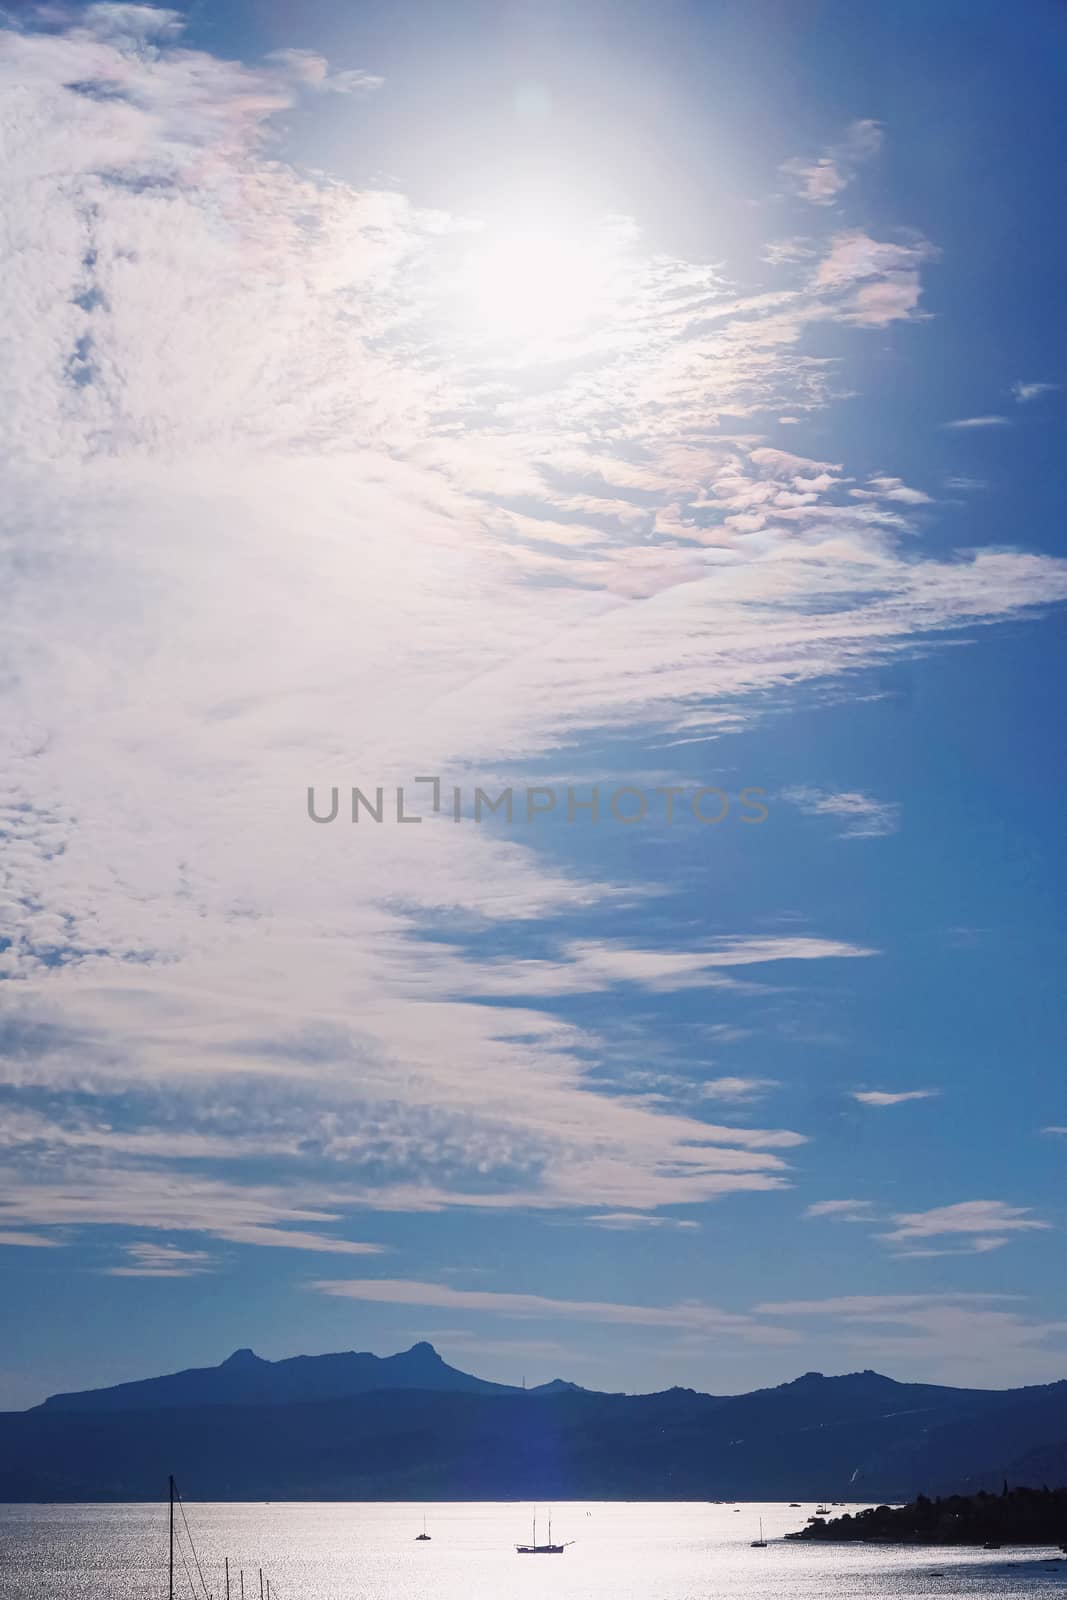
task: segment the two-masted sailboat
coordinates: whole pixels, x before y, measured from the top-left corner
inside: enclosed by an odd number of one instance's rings
[[[547,1543],[537,1544],[537,1520],[535,1511],[533,1519],[533,1531],[532,1542],[528,1544],[516,1544],[516,1552],[522,1554],[555,1554],[562,1553],[565,1548],[565,1544],[552,1542],[552,1532],[551,1515],[548,1521],[548,1539]]]

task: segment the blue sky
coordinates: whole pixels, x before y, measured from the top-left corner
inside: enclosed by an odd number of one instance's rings
[[[1064,757],[1058,730],[1067,563],[1057,489],[1067,404],[1054,163],[1063,139],[1064,13],[1037,1],[1019,17],[992,5],[360,6],[22,6],[2,14],[4,189],[14,248],[1,283],[6,498],[0,904],[0,1404],[221,1358],[243,1344],[266,1356],[433,1341],[455,1363],[507,1381],[565,1376],[600,1388],[744,1390],[816,1367],[999,1386],[1067,1375],[1062,1257]],[[351,786],[404,790],[419,825],[346,821]],[[471,820],[474,787],[515,792],[517,819]],[[651,797],[640,824],[613,820],[608,797],[626,785]],[[309,821],[307,788],[341,795],[338,821]],[[727,797],[721,824],[693,817],[700,788]],[[551,815],[521,820],[532,785],[559,797]],[[747,821],[739,795],[762,790],[766,820]],[[603,815],[565,813],[598,785]],[[441,777],[445,807],[432,814],[425,774]]]

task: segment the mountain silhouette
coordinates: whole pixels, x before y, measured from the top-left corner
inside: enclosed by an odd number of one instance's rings
[[[215,1368],[192,1368],[180,1372],[99,1389],[50,1396],[39,1409],[66,1412],[146,1410],[225,1405],[272,1405],[340,1398],[380,1390],[457,1391],[482,1394],[520,1392],[449,1367],[430,1343],[421,1340],[405,1351],[383,1358],[368,1352],[345,1352],[312,1357],[298,1356],[273,1362],[258,1357],[250,1348],[239,1349]]]
[[[1067,1472],[1067,1382],[1001,1392],[899,1382],[871,1370],[832,1377],[813,1372],[778,1386],[741,1395],[717,1396],[683,1388],[638,1395],[603,1393],[557,1379],[531,1390],[489,1382],[453,1368],[426,1342],[389,1357],[352,1352],[269,1362],[242,1348],[218,1366],[54,1397],[26,1412],[0,1414],[0,1501],[157,1500],[171,1471],[197,1499],[397,1499],[741,1499],[906,1501],[918,1494],[963,1491],[1010,1482],[1063,1482]]]

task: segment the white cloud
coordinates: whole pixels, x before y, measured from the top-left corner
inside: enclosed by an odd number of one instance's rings
[[[802,262],[814,258],[817,252],[814,242],[808,238],[788,238],[770,242],[765,246],[762,259],[772,266]]]
[[[811,1219],[824,1219],[846,1222],[871,1222],[872,1201],[847,1199],[814,1202],[805,1209],[804,1216]]]
[[[19,1248],[59,1248],[63,1241],[27,1231],[0,1230],[0,1246]]]
[[[884,475],[871,478],[867,481],[879,495],[886,499],[913,505],[932,503],[931,497],[923,491],[908,486],[898,477]],[[852,490],[853,495],[864,491]]]
[[[849,1319],[885,1321],[910,1318],[931,1308],[948,1306],[977,1307],[994,1304],[1013,1297],[998,1294],[949,1292],[945,1293],[881,1294],[856,1294],[811,1299],[759,1303],[753,1308],[756,1315],[834,1317]]]
[[[795,193],[811,204],[822,206],[832,205],[852,180],[859,165],[877,154],[882,144],[882,126],[876,121],[865,119],[852,123],[839,143],[830,147],[817,158],[793,158],[782,164],[781,171],[788,178]]]
[[[456,1311],[498,1314],[516,1318],[588,1321],[616,1325],[689,1328],[714,1335],[739,1335],[750,1341],[775,1344],[789,1342],[790,1336],[777,1327],[762,1325],[748,1315],[729,1313],[698,1302],[661,1306],[653,1306],[553,1298],[535,1294],[453,1289],[446,1285],[410,1280],[373,1279],[369,1280],[324,1280],[313,1283],[310,1287],[329,1296],[396,1305],[431,1306]]]
[[[912,1101],[925,1100],[936,1096],[941,1092],[936,1089],[922,1089],[918,1090],[892,1092],[886,1091],[852,1091],[852,1098],[861,1104],[871,1107],[882,1108],[893,1106]]]
[[[725,981],[716,976],[722,970],[784,962],[873,957],[875,950],[845,942],[800,935],[787,937],[741,937],[722,941],[712,947],[690,951],[627,948],[605,942],[572,942],[566,949],[577,977],[576,986],[594,988],[624,981],[662,992],[705,986],[719,986]]]
[[[624,1212],[595,1214],[587,1219],[592,1225],[612,1231],[642,1231],[667,1229],[672,1230],[696,1230],[700,1225],[692,1220],[679,1219],[656,1214]]]
[[[925,1212],[897,1214],[893,1220],[899,1225],[894,1231],[882,1236],[887,1242],[907,1243],[913,1240],[960,1234],[984,1236],[984,1248],[989,1248],[988,1242],[1001,1236],[1026,1231],[1048,1229],[1050,1224],[1031,1215],[1031,1208],[1012,1206],[1002,1201],[988,1200],[975,1200],[934,1208]]]
[[[897,1260],[931,1259],[962,1255],[985,1254],[1004,1247],[1009,1241],[1007,1237],[988,1236],[990,1237],[970,1237],[961,1245],[938,1248],[903,1248],[893,1251],[893,1257]]]
[[[124,1247],[124,1254],[130,1264],[103,1269],[106,1275],[118,1277],[153,1278],[180,1278],[198,1276],[213,1270],[215,1260],[208,1252],[183,1250],[176,1246],[149,1242],[137,1242]]]
[[[1032,400],[1038,398],[1044,394],[1057,391],[1062,385],[1048,382],[1025,382],[1020,380],[1013,384],[1011,392],[1017,403],[1027,403]]]
[[[47,30],[0,33],[6,159],[0,174],[9,244],[0,328],[0,404],[11,421],[0,454],[11,538],[0,579],[4,618],[0,900],[9,925],[2,1084],[28,1114],[7,1122],[0,1218],[30,1230],[123,1225],[275,1248],[361,1254],[381,1247],[348,1234],[356,1210],[592,1206],[628,1213],[786,1186],[795,1131],[717,1128],[669,1105],[598,1089],[598,1035],[557,1019],[548,1001],[568,993],[669,992],[729,983],[736,1002],[765,993],[763,965],[868,956],[828,928],[801,940],[728,935],[712,944],[574,938],[572,917],[638,900],[658,885],[602,882],[553,862],[529,835],[450,824],[314,827],[304,812],[307,784],[406,784],[425,771],[467,784],[598,733],[642,728],[689,738],[745,726],[800,685],[845,678],[916,650],[929,636],[1015,618],[1067,595],[1065,564],[1014,549],[931,557],[909,542],[906,502],[849,500],[845,466],[773,450],[743,418],[812,414],[832,401],[820,329],[911,314],[930,246],[843,236],[798,286],[765,293],[725,282],[717,266],[644,253],[632,229],[591,224],[604,293],[565,341],[491,337],[454,285],[483,237],[467,220],[296,172],[277,159],[272,119],[293,102],[292,59],[252,69],[180,45],[180,18],[137,6],[94,6]],[[550,927],[543,960],[471,955],[465,932]],[[213,1162],[270,1160],[270,1185],[206,1178]]]
[[[839,836],[847,838],[861,838],[882,837],[895,833],[899,827],[899,806],[891,802],[878,801],[858,791],[829,791],[810,786],[796,786],[782,792],[782,799],[795,805],[806,814],[832,817],[840,822]]]
[[[700,1085],[700,1093],[707,1098],[743,1103],[759,1097],[770,1089],[777,1086],[777,1080],[760,1077],[723,1076],[717,1078],[706,1080]]]
[[[87,34],[121,49],[175,40],[185,25],[179,12],[161,7],[104,0],[103,3],[89,4],[75,20],[68,12],[64,20],[72,21],[74,38]]]
[[[894,321],[910,319],[917,311],[921,292],[920,266],[938,257],[938,250],[928,241],[916,236],[897,242],[875,240],[861,228],[836,234],[814,277],[815,287],[839,296],[838,317],[841,321],[867,327],[883,327]]]
[[[817,1300],[764,1303],[753,1308],[753,1315],[814,1322],[820,1349],[833,1348],[849,1364],[888,1370],[897,1376],[958,1386],[964,1383],[1001,1387],[1008,1383],[1029,1384],[1060,1379],[1067,1354],[1067,1323],[1034,1316],[1024,1304],[1005,1294],[951,1293],[850,1295]]]
[[[825,156],[811,159],[793,158],[783,164],[780,170],[791,180],[797,193],[810,203],[818,205],[832,205],[849,181],[840,168],[831,158]]]
[[[366,1256],[381,1254],[384,1246],[291,1226],[300,1222],[339,1223],[339,1203],[351,1206],[354,1196],[339,1189],[332,1194],[322,1188],[274,1185],[245,1185],[171,1171],[121,1166],[71,1168],[63,1181],[48,1181],[47,1177],[0,1174],[0,1226],[10,1221],[44,1227],[126,1226],[177,1233],[203,1234],[224,1242],[324,1253]]]
[[[343,94],[366,93],[381,87],[384,81],[381,77],[354,68],[331,72],[327,59],[312,50],[287,48],[271,51],[265,59],[301,86],[318,93],[338,93]]]
[[[946,428],[959,430],[978,429],[1011,425],[1009,418],[996,414],[985,414],[949,421],[942,425]]]

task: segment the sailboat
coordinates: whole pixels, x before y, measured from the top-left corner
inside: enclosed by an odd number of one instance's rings
[[[168,1520],[168,1600],[177,1600],[175,1585],[175,1558],[176,1552],[184,1568],[187,1581],[192,1583],[186,1550],[194,1565],[205,1597],[211,1600],[203,1575],[201,1563],[186,1516],[182,1499],[174,1478],[171,1474],[168,1480],[169,1513]],[[259,1568],[260,1600],[271,1600],[271,1580]],[[230,1563],[226,1556],[224,1567],[225,1600],[231,1600]],[[242,1569],[238,1573],[240,1600],[245,1600],[244,1574]],[[177,1526],[175,1518],[176,1506],[181,1519],[181,1531]]]
[[[416,1535],[416,1542],[428,1541],[432,1538],[427,1531],[426,1526],[426,1517],[424,1512],[423,1523],[423,1527],[422,1532]]]
[[[533,1535],[531,1544],[516,1544],[516,1553],[527,1554],[555,1554],[563,1552],[566,1545],[552,1542],[552,1535],[551,1516],[549,1517],[548,1530],[548,1542],[539,1545],[537,1541],[537,1521],[535,1512],[533,1520]]]
[[[767,1548],[767,1542],[763,1536],[763,1532],[762,1517],[759,1520],[759,1538],[755,1541],[751,1541],[750,1547],[755,1548]]]

